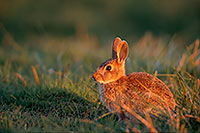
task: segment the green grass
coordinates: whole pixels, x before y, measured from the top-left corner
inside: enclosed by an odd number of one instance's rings
[[[91,79],[92,74],[100,63],[111,56],[111,40],[104,45],[96,39],[92,38],[88,40],[84,38],[53,39],[50,37],[44,37],[32,38],[29,42],[17,43],[6,33],[0,46],[0,131],[12,132],[21,131],[25,132],[32,131],[56,131],[95,132],[99,131],[112,132],[124,132],[128,130],[139,131],[151,131],[140,121],[134,122],[129,121],[125,124],[123,121],[119,122],[117,116],[113,113],[109,114],[107,110],[100,100],[98,90],[98,86]],[[166,115],[164,119],[156,118],[151,118],[153,125],[157,131],[180,132],[184,131],[195,132],[200,132],[200,93],[198,81],[200,74],[200,63],[197,62],[200,58],[199,49],[195,43],[188,45],[179,44],[174,40],[167,41],[166,39],[153,37],[151,34],[146,35],[137,42],[129,41],[130,48],[128,61],[126,62],[127,73],[135,71],[144,71],[153,74],[158,70],[158,77],[164,81],[169,86],[175,98],[178,105],[176,109],[176,117],[172,116]],[[32,68],[33,66],[36,70],[40,81],[37,84]],[[185,55],[184,62],[180,63],[182,55]],[[20,79],[19,74],[24,80]],[[145,119],[147,117],[141,116]],[[26,81],[26,87],[24,84]]]

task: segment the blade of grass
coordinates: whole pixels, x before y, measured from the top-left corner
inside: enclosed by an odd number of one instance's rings
[[[184,115],[189,118],[193,118],[198,122],[200,122],[200,117],[187,114]]]
[[[196,92],[196,97],[198,95],[199,91],[200,87],[199,89],[200,85],[200,79],[197,79],[197,83]]]
[[[32,66],[32,70],[37,84],[39,87],[40,84],[38,75],[36,70],[34,66]]]
[[[180,127],[180,120],[179,109],[177,107],[176,112],[177,117],[176,120],[176,129],[178,130]]]
[[[27,85],[26,82],[22,76],[18,73],[16,73],[17,78],[18,78],[23,82],[25,89]]]
[[[177,71],[180,71],[184,64],[186,56],[185,52],[182,56],[182,57],[177,68]]]
[[[102,115],[97,118],[93,119],[96,121],[100,119],[105,117],[106,116],[110,115],[111,114],[115,112],[109,112],[107,113],[106,113]]]
[[[127,106],[124,104],[120,106],[124,107],[122,108],[124,109],[129,113],[139,120],[140,121],[146,126],[150,129],[151,132],[158,133],[158,131],[147,121],[139,115],[133,111]]]
[[[197,52],[199,45],[200,42],[198,38],[195,42],[194,53]]]
[[[148,112],[145,112],[145,116],[150,125],[150,126],[154,128],[150,115],[149,116]]]
[[[189,52],[190,57],[190,61],[192,66],[193,72],[193,73],[195,76],[196,78],[196,73],[195,64],[193,56],[190,55],[192,55],[191,52],[190,48],[187,46],[186,46],[188,54]]]
[[[200,52],[198,49],[199,45],[199,41],[198,38],[195,42],[194,49],[192,55],[191,55],[193,59],[197,56]]]

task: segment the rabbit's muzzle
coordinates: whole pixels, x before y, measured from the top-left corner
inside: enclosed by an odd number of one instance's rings
[[[95,72],[92,77],[94,81],[99,82],[101,82],[103,80],[102,75],[96,72]]]

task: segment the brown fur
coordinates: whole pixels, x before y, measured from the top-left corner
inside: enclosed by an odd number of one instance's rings
[[[133,117],[126,111],[122,107],[122,105],[125,105],[135,112],[140,113],[149,112],[149,113],[157,115],[162,112],[165,113],[167,109],[175,110],[175,101],[171,92],[167,86],[159,79],[147,73],[143,72],[134,72],[128,75],[125,75],[125,68],[124,63],[126,58],[128,54],[128,44],[124,41],[120,41],[118,37],[116,42],[115,40],[112,48],[118,48],[116,57],[106,61],[99,66],[93,76],[93,77],[100,85],[100,96],[102,101],[110,111],[115,111],[118,115],[120,119],[129,118]],[[107,66],[111,66],[112,70],[106,70]],[[115,52],[115,50],[112,51]]]

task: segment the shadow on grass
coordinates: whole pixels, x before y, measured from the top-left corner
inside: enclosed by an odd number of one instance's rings
[[[22,112],[29,112],[30,114],[31,115],[40,114],[44,116],[48,116],[50,115],[52,116],[61,118],[68,117],[72,118],[91,119],[95,117],[95,113],[97,116],[97,112],[93,112],[95,111],[97,107],[96,103],[92,103],[78,95],[74,93],[68,92],[64,89],[56,89],[58,88],[53,89],[27,88],[11,87],[7,86],[6,88],[2,87],[1,86],[0,93],[0,105],[1,107],[0,112],[3,112],[8,110],[9,109],[10,111],[15,110],[19,107]]]
[[[38,88],[26,88],[22,86],[13,85],[12,82],[10,85],[6,84],[0,84],[0,132],[12,132],[16,130],[36,132],[47,131],[45,132],[56,131],[69,131],[88,132],[92,130],[102,130],[102,124],[106,123],[110,126],[114,126],[119,127],[113,123],[113,115],[98,121],[94,120],[106,112],[108,112],[102,104],[93,103],[89,101],[74,93],[70,92],[66,89],[50,88],[46,87]],[[116,128],[119,130],[121,128]],[[104,130],[107,131],[107,129]]]

